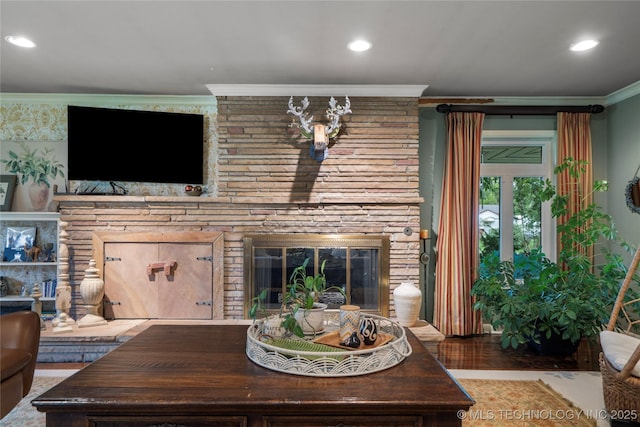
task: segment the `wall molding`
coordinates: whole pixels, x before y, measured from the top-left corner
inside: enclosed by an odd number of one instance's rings
[[[217,101],[214,96],[167,96],[145,95],[90,94],[67,94],[1,93],[1,103],[27,103],[50,104],[81,104],[87,106],[102,106],[106,104],[149,105],[186,105],[216,107]]]
[[[237,85],[219,84],[209,84],[205,86],[214,96],[331,96],[337,96],[384,97],[420,97],[424,91],[428,88],[428,85],[285,85],[257,84],[241,84]]]

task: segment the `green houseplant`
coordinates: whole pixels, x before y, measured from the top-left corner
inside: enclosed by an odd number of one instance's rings
[[[497,329],[502,329],[501,346],[516,348],[523,344],[538,346],[550,340],[557,345],[556,338],[574,345],[566,352],[574,351],[581,338],[593,338],[597,335],[608,318],[610,310],[626,271],[622,257],[610,251],[609,244],[618,244],[629,252],[630,246],[618,238],[612,218],[603,212],[602,208],[593,203],[585,208],[569,216],[565,222],[557,226],[557,231],[562,244],[555,263],[537,248],[518,256],[512,261],[500,261],[496,255],[485,258],[471,292],[475,298],[474,309],[482,311],[483,317]],[[552,216],[556,218],[568,213],[569,197],[584,197],[576,186],[566,194],[560,194],[550,180],[546,180],[541,196],[541,201],[551,201]],[[585,163],[568,158],[553,170],[557,174],[566,169],[573,178],[578,179],[584,172]],[[607,242],[601,256],[604,261],[596,266],[596,258],[585,255],[583,249],[597,244],[599,242]],[[593,191],[605,190],[602,183],[596,182]],[[555,351],[542,349],[543,353]]]
[[[316,323],[314,324],[310,317],[313,310],[320,310],[322,315],[327,306],[318,300],[323,293],[330,291],[337,291],[346,297],[344,290],[337,286],[327,286],[327,282],[325,272],[326,260],[323,261],[317,274],[311,275],[307,274],[307,267],[311,258],[306,258],[303,263],[293,270],[288,282],[281,306],[279,316],[281,320],[281,327],[287,331],[299,337],[303,337],[306,333],[316,333],[322,328]],[[263,303],[267,295],[266,289],[253,299],[253,303],[248,315],[255,320],[259,311],[265,312]]]

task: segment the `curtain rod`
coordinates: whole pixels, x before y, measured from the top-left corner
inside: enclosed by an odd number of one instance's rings
[[[504,106],[494,105],[490,106],[486,105],[467,105],[439,104],[435,110],[441,113],[460,112],[480,112],[489,115],[555,115],[559,112],[577,112],[597,114],[603,112],[605,108],[601,105],[573,106]]]

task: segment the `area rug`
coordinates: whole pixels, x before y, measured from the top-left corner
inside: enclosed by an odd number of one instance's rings
[[[460,413],[459,417],[463,419],[463,426],[481,427],[486,426],[517,426],[528,427],[532,426],[551,427],[571,426],[586,427],[596,426],[596,420],[583,410],[575,406],[571,402],[542,381],[512,380],[458,379],[460,383],[476,402],[467,413]]]
[[[558,427],[567,426],[590,427],[596,425],[595,421],[587,416],[581,409],[576,407],[568,400],[541,381],[465,379],[458,379],[460,383],[476,402],[470,411],[459,414],[464,426],[482,427],[487,426],[521,426],[525,427],[540,426],[545,427],[549,426]],[[31,405],[31,401],[64,379],[63,377],[36,376],[31,391],[0,423],[1,427],[45,427],[45,414],[39,412]]]
[[[46,425],[45,418],[45,413],[38,412],[31,404],[31,401],[66,378],[67,377],[35,376],[31,389],[28,395],[23,398],[17,406],[0,421],[0,427],[43,427]]]

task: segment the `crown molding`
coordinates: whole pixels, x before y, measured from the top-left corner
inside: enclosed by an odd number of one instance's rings
[[[63,94],[33,93],[0,93],[0,102],[5,103],[27,103],[50,104],[81,104],[87,106],[97,106],[117,104],[136,105],[180,105],[217,106],[217,99],[211,95],[199,96],[141,95],[94,94]]]
[[[623,101],[627,99],[640,94],[640,80],[626,87],[612,93],[606,96],[598,97],[472,97],[422,97],[419,102],[420,107],[434,107],[441,103],[456,104],[483,104],[498,105],[521,106],[564,106],[568,105],[583,106],[600,104],[606,107]]]
[[[58,104],[81,103],[85,105],[122,104],[137,105],[162,104],[167,105],[198,105],[217,106],[216,96],[329,96],[394,97],[419,97],[421,107],[430,107],[444,102],[453,104],[486,103],[493,105],[551,105],[588,105],[601,104],[607,106],[615,104],[640,94],[640,80],[624,88],[603,97],[443,97],[423,97],[422,93],[427,89],[429,85],[255,85],[251,84],[239,85],[205,85],[213,96],[149,95],[91,94],[54,94],[32,93],[0,93],[0,102],[21,102],[49,104]]]
[[[612,105],[623,101],[636,95],[640,94],[640,80],[634,83],[611,94],[606,97],[606,105]]]
[[[215,84],[209,84],[205,86],[214,96],[349,96],[372,97],[419,97],[429,85],[282,85],[260,84],[241,84],[237,85]]]

